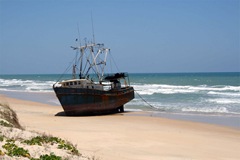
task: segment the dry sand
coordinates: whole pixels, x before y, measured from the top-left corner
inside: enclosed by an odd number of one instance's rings
[[[8,103],[12,109],[14,109],[18,115],[21,124],[27,129],[43,132],[66,139],[78,145],[78,149],[85,155],[103,160],[155,160],[182,159],[186,160],[191,159],[193,160],[198,159],[200,160],[205,159],[240,159],[240,129],[231,128],[220,126],[185,121],[173,120],[156,117],[137,116],[140,113],[135,113],[136,116],[127,116],[129,113],[102,116],[82,117],[76,117],[54,116],[63,110],[60,106],[53,106],[29,101],[25,101],[11,98],[0,95],[0,103]]]

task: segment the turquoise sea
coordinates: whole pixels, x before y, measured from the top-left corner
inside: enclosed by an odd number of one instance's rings
[[[167,74],[134,74],[132,77],[132,84],[137,92],[142,97],[147,100],[150,104],[159,110],[170,112],[198,113],[203,114],[240,114],[240,73],[174,73],[170,74],[166,73]],[[136,96],[137,98],[129,104],[139,106],[147,106],[147,103],[144,104],[141,99]]]
[[[158,111],[170,113],[198,114],[217,115],[240,115],[240,72],[235,73],[137,73],[129,74],[130,79],[130,83],[134,88],[136,92],[135,95],[135,99],[125,105],[126,109],[140,111]],[[60,75],[54,74],[41,75],[33,74],[31,75],[0,75],[0,94],[14,95],[17,97],[24,98],[25,93],[41,93],[45,99],[41,98],[42,103],[49,103],[59,105],[58,99],[53,96],[48,97],[49,93],[53,93],[52,85],[59,79]],[[31,100],[31,96],[25,98]],[[71,78],[71,75],[66,75],[70,78]]]

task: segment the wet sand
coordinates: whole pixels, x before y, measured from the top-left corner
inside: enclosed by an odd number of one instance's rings
[[[118,160],[122,159],[130,160],[134,159],[141,160],[152,159],[150,160],[169,159],[240,159],[240,129],[215,125],[179,120],[175,120],[159,117],[137,116],[142,113],[136,112],[129,112],[122,114],[107,115],[101,116],[71,117],[67,117],[62,114],[62,109],[60,106],[56,106],[11,98],[1,95],[0,98],[0,103],[8,103],[17,113],[21,124],[28,130],[34,130],[61,137],[69,140],[77,145],[82,154],[97,158],[101,160]]]

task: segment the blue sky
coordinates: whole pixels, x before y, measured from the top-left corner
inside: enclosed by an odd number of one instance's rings
[[[93,16],[95,35],[97,42],[103,42],[107,47],[111,48],[111,54],[116,62],[120,70],[132,73],[159,72],[240,72],[240,0],[100,0],[27,0],[0,0],[0,74],[37,74],[62,73],[69,64],[75,54],[69,46],[74,45],[78,34],[77,25],[79,28],[81,37],[92,38],[91,17],[91,11]]]

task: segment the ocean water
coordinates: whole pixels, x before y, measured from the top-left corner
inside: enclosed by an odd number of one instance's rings
[[[136,97],[133,101],[128,104],[135,106],[143,106],[147,107],[149,104],[157,110],[169,112],[180,113],[189,113],[212,114],[235,114],[240,115],[240,73],[179,73],[175,74],[134,74],[131,79],[132,79],[132,84],[138,94],[150,104],[144,103],[140,97],[136,95]]]
[[[130,82],[135,90],[135,99],[124,106],[129,110],[148,111],[157,111],[171,113],[197,114],[212,115],[240,115],[240,72],[236,73],[155,73],[129,74]],[[0,93],[6,93],[19,96],[27,94],[23,93],[41,93],[42,97],[49,98],[48,100],[43,100],[43,103],[50,102],[59,105],[58,99],[54,96],[47,96],[53,93],[52,85],[59,79],[60,75],[54,74],[49,74],[47,75],[0,75]],[[67,75],[69,79],[72,75]]]

